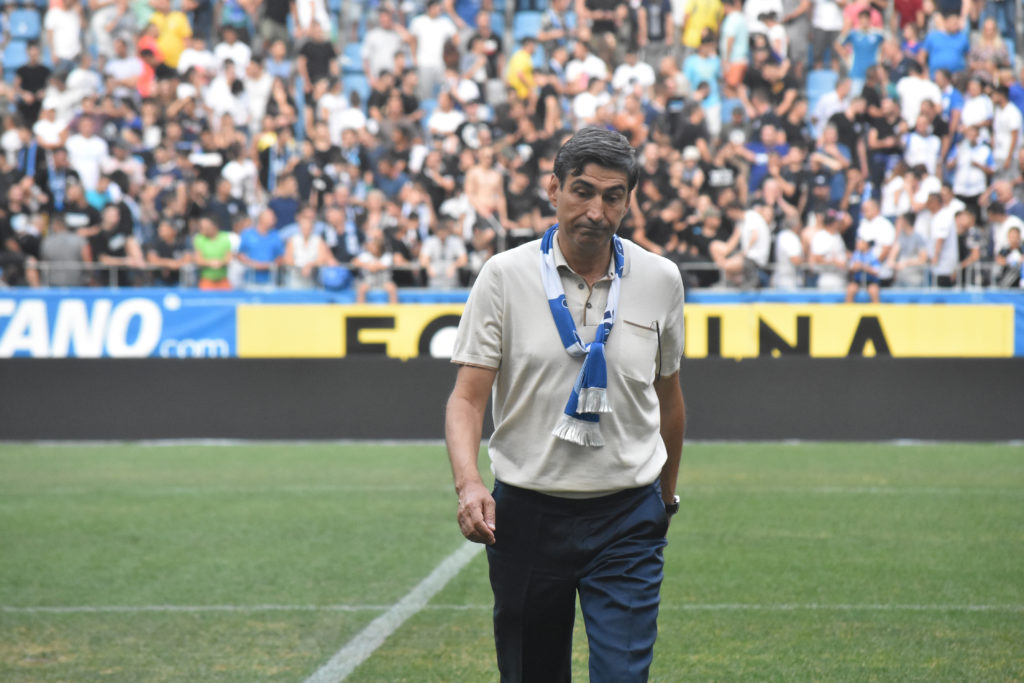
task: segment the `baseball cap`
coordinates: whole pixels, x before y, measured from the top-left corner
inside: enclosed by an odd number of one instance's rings
[[[742,130],[736,129],[729,133],[728,141],[733,144],[745,144],[746,140],[746,135]]]
[[[682,156],[683,159],[688,161],[693,160],[700,160],[700,153],[696,147],[691,145],[686,147],[683,151]]]

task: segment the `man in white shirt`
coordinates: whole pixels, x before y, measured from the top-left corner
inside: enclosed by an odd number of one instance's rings
[[[815,139],[820,138],[828,121],[834,114],[844,111],[847,107],[852,83],[850,79],[845,77],[839,79],[834,90],[823,95],[815,105],[811,118],[811,122],[814,128]]]
[[[44,24],[47,39],[56,68],[70,70],[81,53],[82,49],[81,34],[82,29],[81,10],[77,0],[62,0],[48,10],[45,15]]]
[[[904,136],[903,142],[904,146],[904,160],[910,168],[923,164],[929,175],[935,175],[939,165],[939,159],[941,152],[941,140],[931,130],[930,122],[926,116],[919,115],[916,120],[915,128]]]
[[[996,167],[995,179],[1015,181],[1020,178],[1020,170],[1017,159],[1022,142],[1022,129],[1024,129],[1024,117],[1016,105],[1009,101],[1007,85],[998,85],[993,92],[992,97],[994,112],[992,130],[993,154]]]
[[[65,145],[71,165],[78,174],[86,191],[95,189],[100,176],[100,165],[109,158],[109,148],[107,142],[95,134],[93,118],[83,117],[79,123],[79,132],[69,137]]]
[[[993,246],[993,254],[997,254],[1009,245],[1008,234],[1011,229],[1016,228],[1024,235],[1024,222],[1016,216],[1008,215],[1005,206],[1000,202],[993,202],[988,208],[987,212],[990,228],[989,238]]]
[[[878,274],[881,286],[889,286],[893,277],[893,270],[886,265],[888,257],[896,238],[895,228],[891,222],[880,214],[878,203],[872,199],[862,203],[862,218],[855,234],[858,240],[863,240],[872,245],[872,252],[881,264]]]
[[[937,84],[929,80],[925,74],[922,66],[916,62],[909,62],[909,74],[900,80],[897,84],[897,90],[901,107],[901,115],[908,126],[914,126],[920,113],[921,102],[928,100],[933,102],[941,111],[942,103],[942,94]]]
[[[826,215],[823,226],[819,227],[811,238],[809,261],[817,276],[817,286],[820,291],[840,291],[846,288],[845,275],[848,258],[846,247],[840,234],[841,220],[841,215],[831,209]]]
[[[630,50],[626,53],[624,62],[615,69],[612,78],[612,87],[617,93],[628,94],[634,93],[637,87],[641,88],[641,93],[646,93],[648,88],[654,85],[656,78],[653,68],[645,62],[639,61],[637,51]]]
[[[596,55],[591,52],[585,41],[581,38],[575,44],[573,51],[573,57],[567,64],[565,68],[566,83],[570,93],[577,93],[586,89],[587,85],[592,78],[608,79],[609,72],[606,63]]]
[[[775,252],[776,262],[771,284],[777,289],[793,290],[802,286],[803,279],[801,269],[804,257],[802,243],[800,237],[795,231],[795,222],[788,219],[783,222],[783,227],[778,233]]]
[[[978,214],[978,200],[988,186],[989,175],[994,172],[995,166],[992,151],[989,146],[979,139],[979,130],[977,126],[971,125],[966,127],[964,139],[955,148],[947,165],[955,168],[953,179],[953,190],[955,195]]]
[[[402,25],[394,21],[394,15],[390,9],[382,7],[379,12],[379,24],[367,32],[363,40],[361,53],[364,72],[371,81],[377,78],[382,71],[390,71],[394,69],[395,56],[403,49],[404,43],[408,41],[408,34]]]
[[[144,63],[135,54],[129,54],[127,42],[117,37],[114,41],[114,56],[107,61],[104,71],[105,75],[113,78],[113,94],[117,97],[132,99],[138,94],[137,87],[138,80],[143,74]]]
[[[190,68],[194,68],[209,76],[218,71],[220,63],[212,51],[208,49],[205,42],[202,38],[194,36],[188,40],[187,46],[180,56],[177,66],[178,73],[184,75]]]
[[[419,95],[421,99],[431,99],[435,97],[444,77],[444,69],[443,52],[445,43],[457,34],[457,29],[454,23],[449,17],[442,14],[441,0],[428,0],[426,12],[414,18],[410,24],[409,33],[412,40],[414,58],[419,76]]]
[[[955,198],[952,189],[949,185],[943,185],[942,192],[943,207],[934,214],[931,224],[929,248],[932,270],[937,285],[941,287],[952,287],[955,282],[955,275],[959,259],[959,253],[957,227],[957,215],[966,209],[964,203]]]
[[[221,31],[223,39],[214,49],[214,54],[219,69],[223,70],[225,61],[232,61],[240,72],[244,72],[251,58],[251,48],[246,44],[238,39],[237,30],[231,26],[224,26]]]

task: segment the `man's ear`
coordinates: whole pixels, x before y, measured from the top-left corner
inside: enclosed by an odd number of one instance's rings
[[[557,197],[561,184],[556,175],[552,173],[549,178],[547,189],[549,199],[553,207],[557,207]]]

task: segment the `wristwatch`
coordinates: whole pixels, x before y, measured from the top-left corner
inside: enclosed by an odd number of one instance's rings
[[[671,503],[665,503],[665,508],[666,512],[670,517],[674,515],[679,512],[680,506],[680,499],[679,495],[674,495]]]

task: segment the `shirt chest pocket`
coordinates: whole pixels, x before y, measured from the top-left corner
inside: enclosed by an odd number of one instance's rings
[[[607,349],[609,372],[615,372],[629,380],[649,386],[654,380],[657,367],[659,336],[656,326],[652,323],[643,324],[621,319],[613,328]]]

